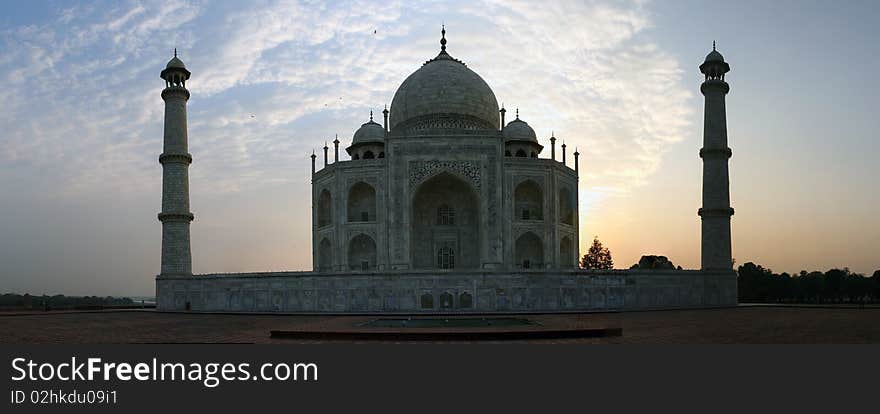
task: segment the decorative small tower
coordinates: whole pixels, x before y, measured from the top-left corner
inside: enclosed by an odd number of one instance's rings
[[[500,112],[501,124],[500,129],[503,130],[505,125],[506,125],[505,120],[506,108],[505,110],[504,106],[502,102],[502,106],[499,112]]]
[[[551,133],[550,141],[551,143],[551,159],[555,161],[556,159],[555,144],[556,140],[555,135],[552,131]]]
[[[576,175],[578,174],[579,170],[579,155],[580,155],[576,147],[574,154],[573,152],[574,158],[574,168]]]
[[[701,251],[701,269],[732,270],[730,219],[734,212],[730,205],[728,161],[732,154],[727,138],[725,97],[729,90],[729,86],[725,81],[725,74],[731,69],[717,50],[713,41],[713,50],[707,56],[704,63],[698,68],[706,77],[701,86],[701,93],[705,96],[704,119],[704,143],[700,153],[703,163],[702,207],[697,211],[702,220]]]
[[[339,145],[340,141],[338,139],[338,135],[337,133],[333,142],[334,144],[334,164],[339,162]]]
[[[188,168],[192,161],[192,156],[188,153],[186,105],[191,93],[185,88],[185,83],[190,77],[190,73],[178,56],[175,48],[174,55],[160,75],[167,85],[160,95],[165,102],[163,153],[158,157],[163,169],[162,209],[158,216],[162,226],[161,275],[192,275],[190,239],[190,222],[195,218],[190,211],[188,185]]]
[[[386,104],[384,109],[383,112],[384,118],[384,122],[383,127],[386,133],[389,132],[388,125],[389,111]]]
[[[311,159],[311,173],[313,177],[316,171],[316,156],[314,150],[313,151],[310,157]]]
[[[326,141],[325,140],[325,144],[323,148],[324,156],[324,167],[327,167],[329,162],[328,157],[328,152],[329,148]]]
[[[566,163],[566,145],[564,141],[563,142],[561,146],[562,152],[562,162],[564,166]]]

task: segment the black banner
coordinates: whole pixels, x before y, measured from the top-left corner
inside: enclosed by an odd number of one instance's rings
[[[622,412],[667,409],[710,412],[738,410],[742,412],[765,411],[775,407],[785,412],[839,411],[844,400],[848,409],[866,405],[872,397],[878,368],[878,346],[610,346],[503,344],[326,344],[314,345],[1,345],[4,412],[196,412],[311,411],[326,412],[349,411],[367,412],[440,410],[457,412],[478,410],[545,412],[607,410]]]

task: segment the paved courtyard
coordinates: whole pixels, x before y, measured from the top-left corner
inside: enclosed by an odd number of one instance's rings
[[[863,309],[853,308],[739,307],[740,308],[583,314],[530,315],[525,317],[546,327],[563,328],[623,328],[623,335],[616,337],[552,340],[542,340],[533,342],[573,343],[880,343],[880,308]],[[343,329],[376,318],[371,316],[246,315],[157,313],[153,311],[114,311],[108,312],[56,313],[16,315],[0,313],[0,343],[277,343],[318,342],[270,338],[269,330],[300,329]]]

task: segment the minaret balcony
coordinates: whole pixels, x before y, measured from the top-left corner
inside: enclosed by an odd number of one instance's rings
[[[160,164],[173,163],[192,164],[192,158],[191,154],[187,153],[164,153],[159,156],[159,160]]]
[[[701,87],[701,91],[704,95],[708,92],[712,92],[719,91],[725,94],[729,92],[730,88],[727,82],[721,79],[709,78],[702,83]]]
[[[698,155],[702,158],[726,158],[728,159],[732,157],[732,150],[729,147],[725,148],[701,148]]]
[[[169,86],[164,89],[161,94],[162,99],[165,100],[169,98],[179,98],[187,100],[190,98],[190,93],[185,87],[179,86]]]

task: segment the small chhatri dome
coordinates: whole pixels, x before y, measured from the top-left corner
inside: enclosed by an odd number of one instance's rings
[[[178,58],[176,48],[175,48],[173,57],[167,64],[165,69],[161,72],[160,77],[164,79],[169,80],[166,74],[178,74],[183,73],[183,79],[188,80],[190,76],[190,72],[187,70],[183,61]],[[177,78],[181,78],[178,75]]]
[[[175,68],[186,69],[185,64],[178,57],[176,47],[174,50],[174,55],[172,59],[167,63],[166,68],[167,69]]]
[[[518,112],[517,114],[517,118],[506,125],[502,131],[505,141],[521,141],[538,142],[535,131],[524,121],[518,118]]]
[[[496,129],[500,122],[499,107],[494,93],[485,81],[462,62],[450,56],[446,51],[445,26],[441,40],[441,51],[435,58],[430,60],[404,80],[397,90],[391,103],[389,125],[392,130],[396,127],[409,121],[417,123],[421,120],[438,116],[453,118],[474,128]]]
[[[701,72],[706,76],[706,80],[724,80],[724,76],[730,69],[729,64],[725,62],[723,57],[715,48],[715,43],[713,40],[713,50],[707,55],[705,60],[699,67]]]
[[[381,125],[373,121],[372,116],[372,110],[371,113],[370,120],[362,125],[355,133],[352,140],[352,145],[370,142],[375,142],[384,143],[385,135],[385,130]]]
[[[705,61],[706,62],[724,62],[724,58],[723,57],[716,49],[715,41],[713,41],[713,50],[706,56]]]

